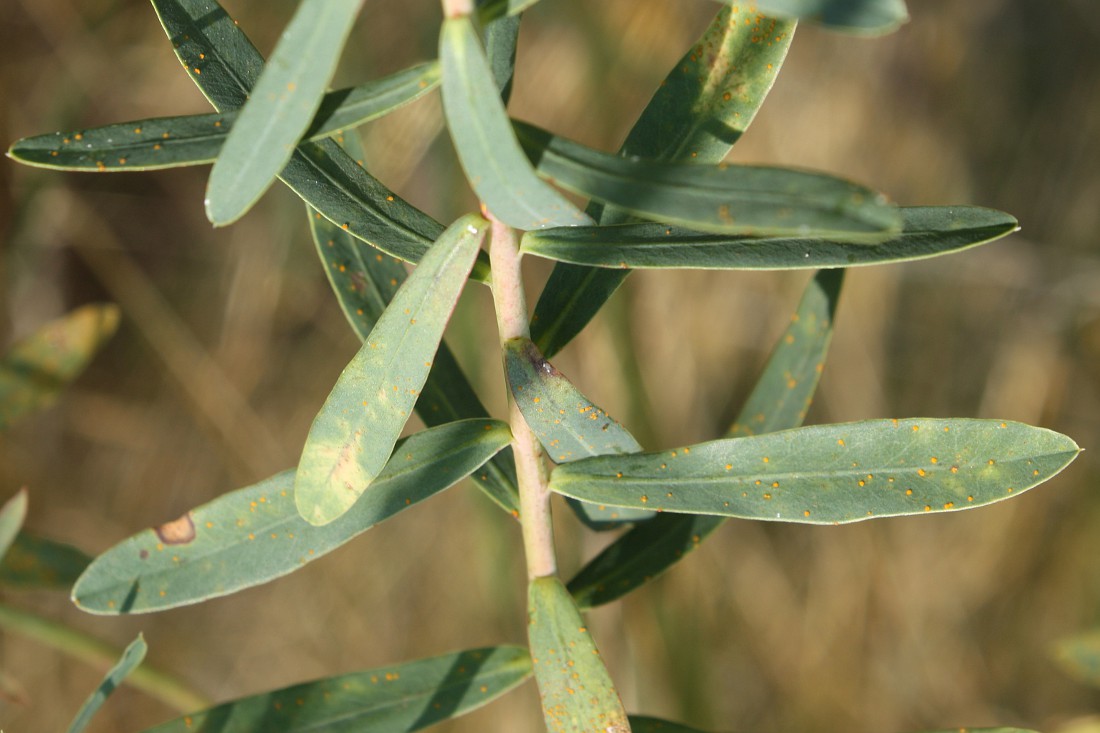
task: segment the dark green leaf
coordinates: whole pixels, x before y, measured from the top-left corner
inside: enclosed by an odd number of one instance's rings
[[[606,227],[578,227],[549,229],[525,234],[522,240],[522,251],[552,259],[602,267],[773,270],[848,267],[918,260],[953,253],[998,239],[1019,229],[1016,219],[1002,212],[978,207],[956,206],[952,207],[902,207],[903,231],[892,239],[873,246],[848,243],[813,237],[774,237],[764,238],[707,234],[656,224],[634,224]]]
[[[0,560],[4,557],[15,541],[26,517],[28,502],[27,492],[25,488],[20,490],[0,508]]]
[[[492,701],[525,681],[531,675],[531,659],[526,649],[513,646],[500,646],[466,651],[328,678],[240,699],[157,726],[145,733],[258,733],[265,731],[284,733],[410,733],[441,721],[460,716]]]
[[[91,561],[90,557],[78,549],[69,545],[55,542],[21,531],[0,562],[0,584],[11,587],[69,589]]]
[[[506,224],[524,230],[546,227],[588,224],[593,222],[561,194],[536,176],[514,136],[483,48],[470,17],[460,16],[444,20],[440,40],[440,61],[442,69],[442,96],[445,115],[460,161],[472,188],[492,214]]]
[[[621,153],[660,160],[689,160],[696,163],[716,164],[721,161],[754,117],[776,77],[793,36],[794,24],[762,18],[751,6],[723,7],[697,42],[670,71],[630,133]],[[532,326],[532,337],[546,356],[553,356],[584,327],[628,275],[628,271],[611,271],[560,263],[554,269],[536,305]],[[629,215],[613,207],[589,208],[603,226],[631,221]]]
[[[529,339],[511,339],[504,345],[505,371],[511,392],[526,421],[553,462],[562,463],[592,456],[640,452],[642,448],[630,433],[604,411],[590,401],[544,358]],[[597,529],[617,527],[624,522],[634,522],[652,517],[652,512],[609,507],[578,502],[577,510],[586,524]]]
[[[370,485],[386,463],[424,385],[443,334],[488,228],[488,222],[473,213],[457,220],[429,250],[379,318],[358,353],[346,367],[314,421],[305,444],[295,480],[295,500],[304,518],[316,525],[329,523],[347,511]]]
[[[703,733],[702,731],[678,723],[674,723],[650,717],[631,715],[629,719],[631,727],[631,733]],[[954,733],[960,733],[958,730]]]
[[[1058,433],[1013,422],[957,419],[904,419],[807,427],[759,436],[719,440],[669,451],[590,458],[555,467],[550,480],[550,489],[588,502],[665,511],[816,524],[838,524],[874,518],[966,509],[1015,496],[1059,473],[1080,451],[1073,441]]]
[[[140,171],[210,163],[217,157],[227,134],[236,121],[237,111],[223,113],[142,120],[64,133],[54,133],[22,139],[14,143],[8,151],[9,156],[25,164],[61,170],[108,172]],[[432,62],[412,67],[377,81],[327,94],[304,137],[310,140],[319,140],[380,117],[434,89],[439,83],[438,63]]]
[[[109,304],[94,304],[81,307],[63,317],[48,323],[26,338],[11,347],[0,363],[0,430],[6,429],[17,419],[51,405],[63,389],[82,372],[96,352],[115,331],[119,320],[119,312],[116,306]]]
[[[1100,630],[1095,630],[1060,640],[1054,647],[1053,652],[1054,659],[1064,671],[1077,680],[1087,685],[1100,688]]]
[[[207,188],[205,205],[208,218],[217,226],[229,224],[243,215],[272,183],[292,154],[318,109],[363,0],[302,0],[276,47],[271,60],[265,67],[225,142],[211,173]]]
[[[568,189],[643,218],[676,224],[710,233],[761,236],[799,236],[871,244],[884,241],[901,230],[901,214],[882,195],[855,183],[825,174],[777,167],[728,165],[709,166],[685,163],[671,163],[607,154],[517,121],[514,125],[518,139],[537,166],[538,173]]]
[[[369,247],[311,210],[309,220],[318,253],[338,301],[354,331],[361,341],[366,339],[375,323],[406,277],[406,271],[400,262]],[[488,417],[487,412],[444,341],[442,342],[415,407],[422,420],[429,427],[460,419]],[[514,462],[509,448],[497,455],[473,476],[478,485],[497,503],[510,513],[518,512],[518,490],[516,486]]]
[[[477,3],[478,17],[481,23],[487,24],[497,19],[517,15],[536,3],[539,0],[486,0]]]
[[[92,717],[99,709],[127,675],[140,665],[148,648],[141,634],[126,648],[118,662],[109,671],[97,689],[85,702],[70,725],[67,733],[80,733],[86,728]]]
[[[511,95],[514,73],[519,31],[521,19],[518,13],[487,24],[483,29],[482,33],[487,57],[494,81],[499,91],[503,103],[506,107]],[[493,1],[484,2],[479,0],[477,4],[480,9]]]
[[[308,523],[298,514],[293,497],[293,471],[284,472],[258,484],[226,494],[158,528],[146,530],[126,540],[97,558],[73,588],[73,600],[87,612],[109,615],[158,611],[222,596],[281,577],[339,547],[371,527],[457,483],[512,440],[506,423],[488,420],[469,420],[450,423],[415,434],[398,444],[392,458],[360,501],[341,518],[320,528]]]
[[[831,336],[836,305],[843,279],[843,270],[820,271],[808,285],[786,331],[778,341],[764,370],[729,433],[731,437],[772,432],[800,426],[818,384]],[[667,513],[628,531],[586,565],[569,583],[569,589],[582,609],[613,601],[657,577],[691,552],[725,521],[725,517]]]
[[[630,730],[627,716],[605,666],[576,606],[560,580],[553,576],[536,578],[529,584],[528,607],[528,635],[535,676],[538,683],[545,722],[549,733],[626,733]]]
[[[783,17],[807,19],[836,30],[862,34],[884,34],[894,30],[909,19],[905,0],[758,0],[757,5],[760,11]],[[721,0],[735,4],[736,0]]]

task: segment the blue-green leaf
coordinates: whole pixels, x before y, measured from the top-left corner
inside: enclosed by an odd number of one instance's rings
[[[843,270],[820,271],[808,285],[788,327],[775,346],[763,372],[729,432],[730,437],[765,433],[799,427],[818,384],[833,329],[833,320],[843,279]],[[583,609],[612,601],[657,577],[691,552],[726,520],[722,516],[664,513],[647,523],[631,529],[588,563],[569,583],[569,590]]]
[[[97,689],[85,702],[70,725],[67,733],[80,733],[86,728],[92,717],[99,709],[127,675],[140,665],[148,648],[141,634],[126,648],[118,662],[107,674]]]
[[[512,441],[507,424],[490,420],[455,421],[415,434],[398,444],[392,458],[361,500],[348,513],[322,528],[308,523],[298,513],[292,496],[294,476],[289,470],[250,487],[228,493],[162,526],[140,532],[99,556],[83,574],[73,590],[73,601],[87,612],[108,615],[151,612],[196,603],[258,585],[290,573],[333,550],[377,524],[455,484]]]
[[[553,462],[564,463],[591,456],[640,452],[642,448],[630,433],[604,411],[590,401],[563,375],[544,359],[530,339],[519,338],[510,340],[504,344],[505,372],[511,392],[526,421]],[[584,522],[595,529],[614,528],[624,522],[634,522],[653,517],[653,512],[609,507],[578,502],[577,510]]]
[[[546,227],[588,224],[593,222],[552,187],[539,180],[516,140],[503,105],[488,61],[470,17],[461,16],[444,19],[440,40],[440,61],[442,68],[442,96],[445,115],[461,164],[474,191],[492,214],[506,224],[524,230]]]
[[[295,500],[304,518],[318,526],[335,520],[351,507],[385,465],[425,383],[443,333],[484,238],[489,223],[473,213],[458,219],[425,255],[412,275],[405,281],[374,326],[360,350],[344,370],[311,427],[302,454],[295,481]]]
[[[558,579],[552,576],[536,578],[530,582],[528,597],[528,635],[535,676],[538,684],[545,722],[549,733],[628,733],[630,729],[626,713],[601,657],[572,598]]]
[[[594,503],[677,512],[816,524],[838,524],[875,518],[967,509],[1014,497],[1059,473],[1080,452],[1075,442],[1062,434],[1013,422],[960,419],[903,419],[808,427],[745,438],[725,439],[669,451],[590,458],[557,466],[550,476],[551,490]]]
[[[121,172],[151,170],[210,163],[216,159],[229,132],[235,123],[239,113],[231,110],[223,113],[148,119],[68,132],[60,132],[21,139],[12,144],[7,155],[24,164],[53,169],[95,172]],[[439,69],[436,61],[417,65],[376,81],[327,94],[304,136],[305,140],[319,140],[380,117],[434,89],[439,84]]]
[[[21,531],[0,561],[0,585],[11,587],[69,589],[91,561],[90,557],[75,547],[43,538]]]
[[[244,214],[271,184],[287,162],[320,106],[324,93],[363,0],[302,0],[229,134],[211,172],[206,194],[206,214],[216,226],[231,223]]]
[[[800,18],[816,22],[831,29],[853,33],[873,35],[889,33],[909,20],[905,0],[757,0],[757,6],[761,12],[789,18]],[[736,0],[721,0],[735,4]]]
[[[773,237],[729,236],[702,233],[653,223],[598,227],[554,228],[525,234],[521,244],[524,252],[557,260],[600,267],[769,270],[850,267],[909,261],[951,254],[998,239],[1017,230],[1019,225],[1014,217],[996,210],[967,206],[948,207],[901,207],[903,229],[899,235],[873,246],[800,236]]]
[[[200,731],[223,733],[260,733],[264,731],[283,733],[411,733],[441,721],[461,716],[496,699],[525,681],[531,675],[531,659],[526,649],[514,646],[501,646],[470,650],[337,676],[235,700],[149,729],[146,733],[196,733]]]

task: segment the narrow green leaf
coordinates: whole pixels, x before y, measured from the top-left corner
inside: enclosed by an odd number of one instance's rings
[[[152,170],[210,163],[217,158],[226,136],[235,123],[238,113],[232,110],[224,113],[148,119],[70,132],[60,132],[26,138],[12,143],[8,156],[24,164],[53,169],[95,172],[119,172]],[[304,137],[308,140],[319,140],[378,118],[422,96],[436,87],[440,81],[437,61],[417,65],[376,81],[327,94]]]
[[[510,339],[504,346],[505,372],[512,395],[529,425],[552,461],[562,463],[592,456],[641,452],[642,448],[630,433],[604,411],[590,401],[543,357],[529,339]],[[587,525],[596,529],[614,528],[625,522],[635,522],[653,517],[651,512],[577,502],[576,510]]]
[[[119,312],[116,306],[109,304],[94,304],[81,307],[58,319],[45,324],[25,339],[12,346],[0,362],[0,430],[6,429],[17,419],[51,405],[63,389],[82,372],[96,352],[115,331],[119,320]]]
[[[519,13],[499,19],[484,26],[482,34],[489,66],[495,83],[500,92],[501,100],[506,107],[509,101],[512,89],[519,32],[521,19]],[[479,2],[479,8],[486,3]]]
[[[110,615],[159,611],[222,596],[284,576],[333,550],[377,524],[459,482],[512,440],[507,424],[490,420],[455,421],[417,433],[399,443],[391,459],[361,500],[346,515],[323,527],[312,526],[299,515],[292,496],[294,472],[284,472],[250,487],[228,493],[164,525],[138,533],[97,557],[73,588],[73,601],[87,612]]]
[[[537,177],[515,138],[484,51],[472,22],[468,15],[444,19],[440,40],[440,61],[442,69],[442,96],[445,115],[461,164],[472,187],[479,198],[497,218],[513,227],[526,230],[545,227],[590,224],[592,220],[576,208],[562,195]]]
[[[26,488],[19,491],[0,507],[0,559],[5,557],[10,548],[14,543],[25,520],[28,506],[28,498]]]
[[[701,730],[677,723],[670,722],[651,717],[631,715],[629,718],[631,727],[631,733],[704,733]],[[960,731],[956,731],[953,733],[960,733]]]
[[[325,88],[334,73],[340,55],[363,0],[302,0],[239,115],[212,169],[207,188],[205,205],[208,218],[217,226],[229,224],[244,214],[275,180],[309,126],[321,103]]]
[[[342,229],[310,210],[309,221],[318,253],[338,301],[357,336],[364,341],[401,284],[406,278],[405,268],[397,260],[365,246]],[[436,357],[415,407],[422,420],[429,427],[460,419],[488,417],[487,412],[445,342],[441,341]],[[473,474],[474,480],[490,498],[511,514],[518,512],[518,492],[511,449],[496,454],[482,469]]]
[[[838,524],[875,518],[967,509],[999,501],[1021,493],[1059,473],[1080,451],[1070,438],[1051,431],[1012,422],[957,419],[903,419],[808,427],[745,438],[725,439],[669,451],[585,459],[556,467],[550,478],[550,489],[589,502],[665,511],[816,524]]]
[[[515,646],[499,646],[470,650],[332,677],[243,698],[148,729],[145,733],[194,733],[201,731],[224,733],[258,733],[262,731],[285,733],[351,733],[356,730],[377,733],[411,733],[441,721],[461,716],[496,699],[524,682],[531,675],[531,659],[526,649]]]
[[[818,383],[831,337],[836,306],[843,278],[843,270],[820,271],[808,285],[785,333],[780,337],[764,370],[729,433],[730,437],[773,432],[800,426]],[[663,513],[648,523],[631,529],[594,558],[570,581],[568,588],[581,608],[592,607],[615,600],[657,577],[693,551],[726,520],[722,516]]]
[[[1094,630],[1060,640],[1053,648],[1053,657],[1060,667],[1073,678],[1087,685],[1100,688],[1100,630]]]
[[[26,532],[20,532],[0,561],[0,584],[9,587],[67,589],[72,586],[91,561],[90,557],[73,546],[45,539]]]
[[[530,582],[528,598],[528,635],[535,675],[539,688],[545,722],[549,733],[629,733],[630,728],[626,713],[597,649],[574,602],[557,577],[540,577]]]
[[[524,252],[557,260],[602,267],[769,270],[850,267],[909,261],[951,254],[1000,238],[1017,230],[1019,225],[1014,217],[996,210],[967,206],[947,207],[902,207],[903,231],[889,240],[873,246],[802,236],[765,238],[708,234],[655,224],[633,224],[605,227],[554,228],[525,234],[521,244]]]
[[[852,33],[874,35],[890,33],[909,20],[905,0],[757,0],[759,11],[783,17],[808,19],[831,29]],[[732,4],[737,0],[721,0]]]
[[[901,230],[901,214],[882,195],[860,185],[830,175],[777,167],[729,165],[708,166],[685,163],[671,163],[607,154],[518,121],[514,125],[520,142],[536,164],[539,173],[570,190],[638,216],[717,234],[818,237],[868,244],[882,242]]]
[[[126,648],[118,662],[109,671],[97,689],[85,702],[68,728],[68,733],[80,733],[86,728],[92,717],[114,691],[126,676],[142,663],[147,651],[147,645],[140,633],[137,638]]]
[[[375,325],[358,353],[344,370],[313,423],[305,444],[295,480],[295,500],[304,518],[318,526],[335,520],[350,508],[385,465],[425,383],[446,326],[484,237],[489,222],[471,213],[457,220],[425,255],[414,273],[405,281]]]
[[[519,14],[539,1],[537,0],[486,0],[477,3],[478,20],[484,25],[501,18],[514,16]]]
[[[629,134],[621,153],[660,160],[681,160],[709,164],[719,163],[751,122],[777,76],[793,36],[794,24],[761,17],[751,6],[723,7],[697,42],[669,72]],[[532,322],[532,336],[545,355],[553,356],[580,331],[630,273],[620,270],[602,270],[562,263],[556,265],[537,303]],[[602,226],[630,222],[629,215],[613,207],[589,207]]]

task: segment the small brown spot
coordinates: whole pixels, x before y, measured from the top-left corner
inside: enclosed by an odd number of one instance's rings
[[[194,540],[196,535],[195,526],[190,512],[177,519],[161,525],[154,530],[159,539],[165,544],[174,545],[188,544]]]

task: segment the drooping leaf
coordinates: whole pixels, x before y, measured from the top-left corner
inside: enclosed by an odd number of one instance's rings
[[[429,216],[400,198],[363,169],[332,140],[301,143],[280,175],[281,179],[305,201],[326,217],[358,238],[393,256],[415,263],[445,228]],[[264,61],[245,35],[215,0],[154,0],[154,5],[179,58],[192,79],[220,112],[236,109],[246,102]],[[480,257],[472,273],[475,280],[489,280],[487,258]]]
[[[889,33],[909,20],[905,0],[757,0],[757,6],[761,12],[789,18],[800,18],[816,22],[831,29],[853,33],[873,35]],[[736,0],[721,0],[732,3]]]
[[[570,190],[640,217],[712,233],[763,236],[799,236],[871,244],[885,241],[902,229],[899,211],[885,197],[863,186],[830,175],[779,167],[730,165],[710,166],[686,163],[670,163],[603,153],[523,123],[515,122],[516,135],[541,174]]]
[[[116,172],[151,170],[210,163],[216,159],[228,132],[234,126],[238,113],[231,110],[224,113],[148,119],[76,131],[52,133],[23,139],[12,144],[7,155],[25,164],[54,169],[79,171]],[[319,140],[378,118],[418,98],[436,87],[440,81],[438,63],[430,62],[417,65],[376,81],[326,94],[304,138],[308,140]]]
[[[670,722],[655,718],[644,716],[631,715],[629,718],[631,727],[631,733],[705,733],[697,729],[682,724]]]
[[[15,541],[26,517],[28,502],[27,492],[25,488],[20,490],[0,508],[0,559],[4,558],[9,549]]]
[[[90,557],[75,547],[45,539],[26,532],[20,532],[0,561],[0,585],[11,587],[69,589],[91,561]]]
[[[641,452],[642,448],[630,433],[604,411],[590,401],[543,357],[529,339],[510,339],[504,346],[505,372],[511,392],[526,421],[553,462],[564,463],[590,456]],[[614,528],[624,522],[635,522],[654,516],[649,512],[577,502],[577,509],[584,522],[595,529]]]
[[[1070,676],[1087,685],[1100,688],[1100,630],[1094,630],[1060,640],[1053,648],[1053,657],[1060,667]]]
[[[1014,217],[1000,211],[970,206],[947,207],[902,207],[903,231],[893,238],[873,246],[797,236],[763,238],[707,234],[652,223],[601,227],[554,228],[525,234],[522,240],[522,251],[552,259],[601,267],[770,270],[850,267],[917,260],[953,253],[995,240],[1017,230],[1019,225]]]
[[[697,42],[669,72],[629,134],[621,153],[660,160],[685,160],[713,165],[721,161],[755,116],[780,69],[793,35],[794,23],[761,17],[751,6],[723,7]],[[549,358],[569,342],[588,322],[624,280],[629,271],[599,269],[563,263],[556,265],[537,303],[532,322],[532,338]],[[588,210],[603,226],[630,222],[630,215],[613,207],[594,206]]]
[[[528,636],[535,676],[538,684],[545,722],[549,733],[629,733],[630,727],[619,696],[580,613],[568,592],[557,577],[539,577],[530,582],[528,598]]]
[[[550,476],[551,490],[590,502],[667,511],[816,524],[846,523],[873,518],[967,509],[1015,496],[1059,473],[1080,451],[1072,439],[1052,431],[1012,422],[958,419],[906,419],[873,421],[809,427],[744,438],[725,439],[674,450],[623,456],[600,456],[557,466]]]
[[[780,337],[761,375],[729,432],[730,437],[773,432],[799,427],[818,384],[833,329],[833,321],[844,270],[820,271],[808,285],[785,333]],[[663,513],[650,522],[631,529],[584,566],[567,586],[581,608],[592,607],[615,600],[657,577],[690,553],[725,521],[725,517],[706,515]]]
[[[145,733],[194,733],[201,731],[224,733],[258,733],[265,731],[284,733],[351,733],[356,730],[377,733],[410,733],[438,722],[460,716],[492,701],[524,682],[531,675],[531,659],[526,649],[512,645],[470,650],[337,676],[239,699],[148,729]]]
[[[298,514],[293,497],[293,471],[284,472],[253,486],[228,493],[164,525],[138,533],[97,557],[73,588],[73,601],[87,612],[109,615],[158,611],[222,596],[284,576],[346,543],[373,526],[457,483],[512,440],[507,424],[490,420],[455,421],[412,435],[398,445],[392,458],[361,500],[344,516],[321,528],[308,523]]]
[[[68,728],[68,733],[82,733],[94,715],[127,675],[140,665],[144,658],[148,647],[140,633],[137,638],[126,648],[116,665],[109,671],[99,686],[85,702]]]
[[[396,260],[366,246],[326,219],[311,211],[309,221],[320,259],[345,316],[361,341],[365,340],[406,276],[405,268]],[[429,427],[460,419],[489,417],[487,412],[445,342],[441,340],[440,347],[414,409]],[[519,508],[514,462],[509,447],[495,456],[472,477],[489,497],[510,513],[517,513]],[[360,151],[352,149],[350,153],[358,155]],[[348,138],[346,145],[355,139]]]
[[[96,352],[115,331],[119,321],[119,312],[116,306],[109,304],[93,304],[81,307],[58,319],[45,324],[29,336],[11,347],[0,362],[0,430],[6,429],[19,418],[49,406],[53,403],[62,390],[82,372]]]
[[[319,107],[326,87],[334,72],[341,53],[363,0],[302,0],[295,12],[230,132],[214,165],[208,182],[205,205],[208,218],[216,226],[229,224],[244,214],[275,180],[306,131]]]
[[[425,255],[412,275],[404,282],[378,320],[360,350],[344,370],[313,423],[306,441],[295,479],[295,500],[304,519],[320,526],[336,519],[349,509],[384,467],[425,383],[442,336],[488,228],[488,222],[473,213],[458,219]]]
[[[576,208],[561,194],[537,177],[515,138],[484,51],[472,22],[468,15],[444,19],[440,40],[440,61],[442,69],[442,95],[444,111],[460,162],[472,187],[481,201],[501,221],[513,227],[526,230],[545,227],[591,224],[592,220]]]

